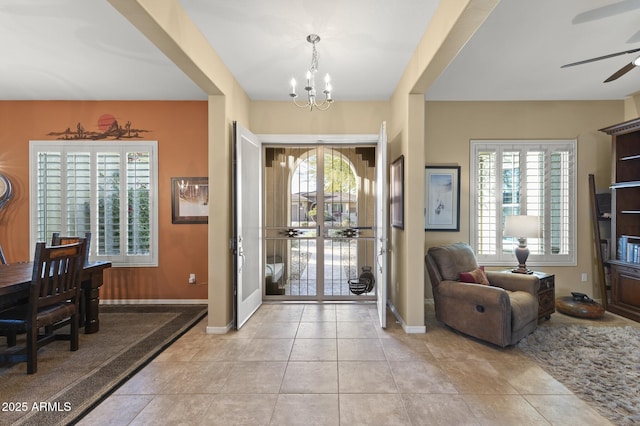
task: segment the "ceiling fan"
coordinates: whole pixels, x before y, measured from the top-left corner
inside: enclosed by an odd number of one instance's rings
[[[561,66],[561,68],[565,68],[597,61],[631,53],[640,52],[640,48],[638,48],[629,50],[610,54],[567,64]],[[634,68],[638,66],[640,67],[640,56],[639,56],[618,70],[604,81],[605,83],[613,81],[619,78]]]

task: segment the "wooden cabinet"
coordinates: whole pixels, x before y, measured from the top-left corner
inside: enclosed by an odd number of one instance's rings
[[[640,118],[636,119],[605,128],[600,130],[612,136],[612,180],[611,190],[612,202],[610,264],[611,268],[611,300],[607,305],[607,310],[640,322]]]
[[[613,264],[611,277],[612,287],[611,302],[608,307],[612,312],[640,322],[640,265],[631,265]]]

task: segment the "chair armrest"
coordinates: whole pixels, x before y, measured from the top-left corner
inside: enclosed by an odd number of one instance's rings
[[[471,302],[477,305],[490,306],[495,306],[502,305],[509,306],[510,302],[507,293],[501,288],[478,284],[465,283],[454,281],[443,281],[439,284],[438,290],[440,297],[454,298]]]
[[[538,277],[533,274],[527,274],[509,273],[494,271],[487,271],[486,274],[489,281],[492,286],[496,286],[511,291],[524,291],[536,296],[540,286]]]

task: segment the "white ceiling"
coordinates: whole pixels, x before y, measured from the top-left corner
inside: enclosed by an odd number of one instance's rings
[[[403,0],[399,1],[379,0],[303,0],[248,0],[236,1],[214,0],[180,0],[188,14],[202,31],[250,97],[257,100],[288,100],[289,82],[293,76],[301,83],[311,62],[312,46],[306,40],[307,34],[316,33],[322,38],[317,45],[319,57],[319,72],[321,78],[327,73],[331,74],[336,99],[361,100],[374,100],[389,99],[438,5],[439,0]]]
[[[640,0],[503,0],[456,58],[428,91],[427,100],[577,100],[622,99],[640,90],[640,66],[615,81],[604,84],[606,78],[640,54],[620,56],[574,67],[561,69],[561,65],[617,52],[640,48]]]
[[[308,33],[318,33],[322,39],[318,46],[320,75],[329,72],[332,77],[336,102],[343,100],[388,100],[437,6],[438,0],[314,0],[179,0],[182,5],[251,98],[255,100],[288,100],[290,77],[302,80],[311,58],[311,46],[305,39]],[[488,19],[425,95],[429,100],[558,100],[621,99],[640,90],[640,66],[614,82],[603,84],[603,80],[637,56],[626,55],[561,70],[562,64],[640,47],[640,0],[502,0]],[[0,100],[205,100],[206,95],[135,28],[105,0],[0,0]]]

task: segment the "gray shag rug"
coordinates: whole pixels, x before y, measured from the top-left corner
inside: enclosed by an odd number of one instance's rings
[[[64,425],[73,424],[149,362],[207,314],[207,305],[100,305],[100,331],[93,334],[80,334],[79,351],[69,352],[69,341],[55,341],[38,350],[38,373],[31,375],[26,375],[26,362],[0,364],[0,401],[4,404],[0,413],[0,425]],[[19,336],[18,344],[24,344],[24,336]],[[0,342],[0,348],[6,342]]]
[[[524,353],[538,362],[540,366],[561,382],[575,394],[587,402],[602,415],[614,423],[620,425],[640,424],[640,329],[632,327],[609,327],[575,326],[539,327],[535,332],[522,340],[517,345]]]

